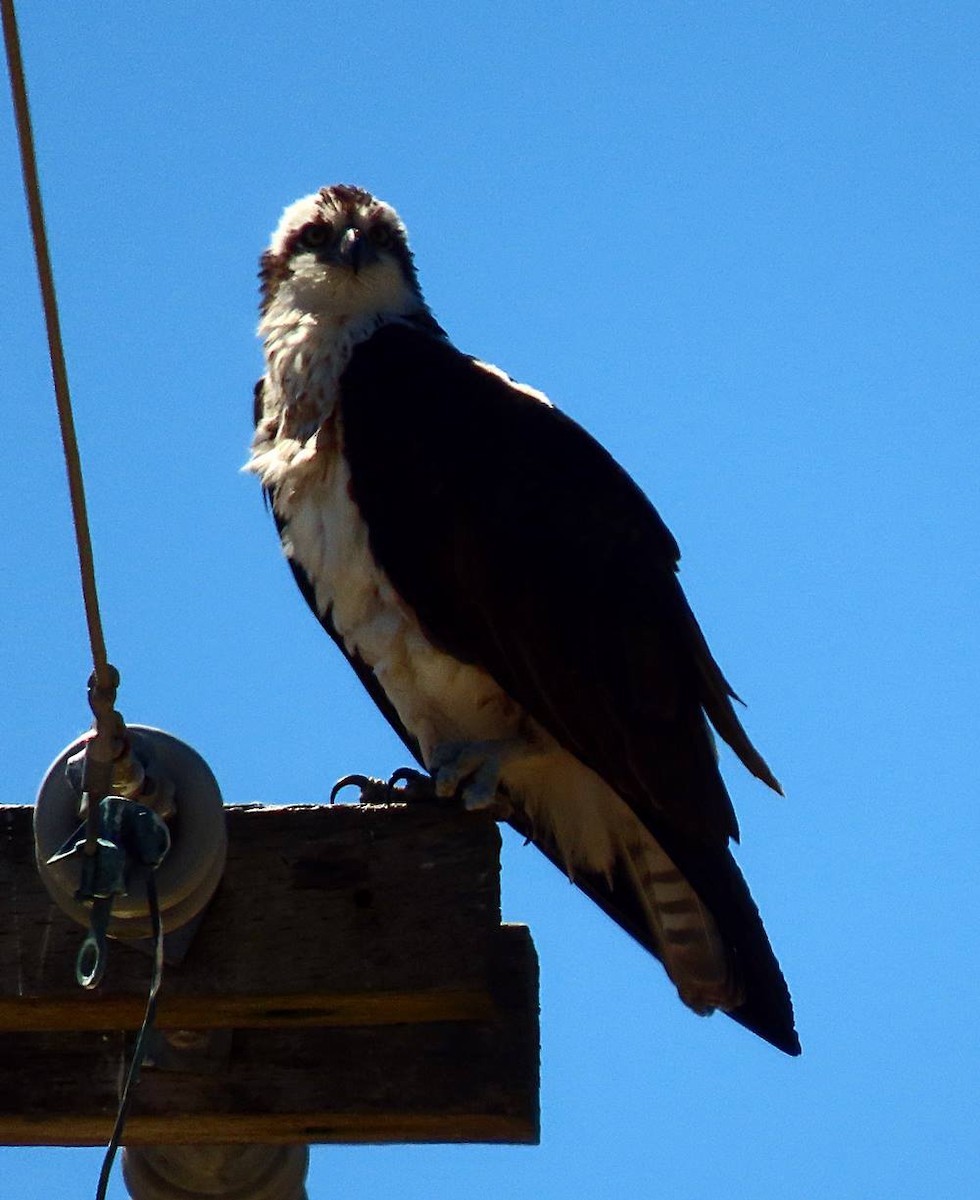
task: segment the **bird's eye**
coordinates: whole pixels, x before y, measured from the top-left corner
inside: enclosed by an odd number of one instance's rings
[[[393,244],[394,238],[391,229],[385,224],[378,223],[371,226],[368,231],[368,236],[373,245],[377,248],[382,249],[388,248]]]
[[[300,233],[297,239],[297,245],[302,249],[315,249],[327,243],[332,233],[332,227],[326,223],[312,223],[304,228]]]

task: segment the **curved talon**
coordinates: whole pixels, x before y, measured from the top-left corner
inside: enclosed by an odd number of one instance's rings
[[[335,803],[337,795],[346,787],[356,785],[363,792],[374,781],[362,774],[351,774],[343,777],[334,784],[330,792],[329,801],[331,805]]]
[[[357,786],[360,791],[360,804],[375,804],[408,803],[415,801],[431,801],[436,799],[433,779],[426,773],[411,767],[401,767],[394,771],[386,782],[358,773],[346,775],[334,784],[329,795],[329,804],[334,804],[340,792],[347,786]]]
[[[399,783],[405,783],[409,785],[429,782],[429,776],[411,767],[401,767],[394,771],[387,781],[387,787],[390,792],[394,792],[395,786]]]
[[[402,767],[393,772],[385,786],[386,802],[402,804],[432,803],[437,801],[433,778],[425,771],[410,767]]]

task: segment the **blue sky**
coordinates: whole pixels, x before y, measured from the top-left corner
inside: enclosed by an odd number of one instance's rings
[[[978,1183],[976,965],[978,490],[978,9],[970,3],[511,4],[68,4],[19,6],[111,658],[122,671],[122,714],[181,735],[207,757],[229,802],[323,801],[332,780],[352,769],[384,774],[405,757],[295,593],[252,479],[241,475],[260,353],[254,338],[256,259],[285,204],[327,182],[358,182],[394,204],[408,224],[428,301],[457,344],[541,388],[598,436],[640,481],[680,540],[686,589],[723,667],[749,705],[746,723],[786,788],[780,801],[725,758],[743,833],[741,860],[794,993],[805,1055],[791,1062],[719,1016],[702,1022],[683,1009],[657,967],[531,850],[506,842],[504,916],[530,924],[542,965],[542,1146],[325,1148],[313,1152],[310,1199],[455,1196],[742,1198],[973,1197]],[[30,803],[48,761],[84,727],[88,654],[9,105],[0,103],[0,264],[6,417],[2,695],[4,801]],[[93,1196],[98,1150],[0,1150],[5,1196]]]

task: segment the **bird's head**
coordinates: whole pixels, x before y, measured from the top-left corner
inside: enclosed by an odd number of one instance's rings
[[[347,185],[333,185],[301,199],[286,208],[260,264],[263,319],[268,323],[275,310],[304,314],[319,320],[344,324],[382,316],[422,317],[431,319],[422,296],[403,223],[391,207],[360,188]]]

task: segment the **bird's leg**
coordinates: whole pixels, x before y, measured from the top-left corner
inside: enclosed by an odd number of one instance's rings
[[[436,796],[447,799],[458,796],[468,811],[476,811],[494,808],[494,815],[507,815],[497,808],[510,810],[505,787],[501,783],[501,776],[508,763],[528,756],[529,748],[526,739],[516,738],[500,740],[440,743],[433,750],[428,765],[435,784]]]
[[[461,802],[466,811],[490,811],[495,819],[506,819],[512,811],[511,801],[501,776],[507,764],[535,753],[524,738],[450,742],[438,744],[430,755],[429,775],[410,767],[399,768],[385,781],[358,774],[347,775],[334,785],[330,795],[331,804],[342,789],[349,786],[358,786],[361,804],[419,803],[452,804]]]

